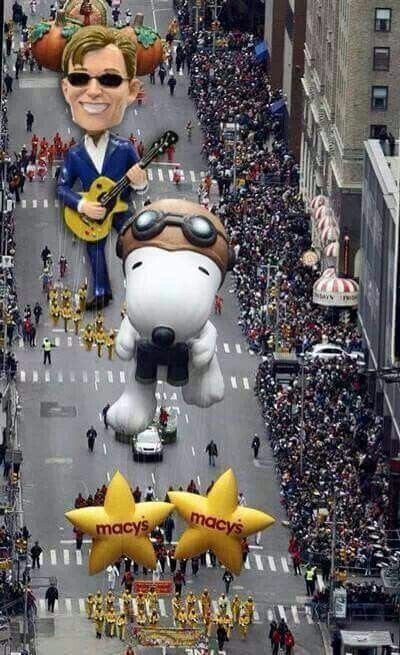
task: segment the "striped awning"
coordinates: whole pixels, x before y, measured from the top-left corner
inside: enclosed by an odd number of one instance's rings
[[[321,231],[320,237],[322,245],[326,245],[331,242],[338,240],[340,232],[338,227],[336,226],[338,225],[331,225],[324,227]]]
[[[339,245],[340,247],[339,241],[335,241],[330,243],[325,247],[324,252],[324,253],[326,257],[330,257],[337,258],[339,254]]]
[[[327,204],[327,197],[322,195],[316,195],[311,201],[310,206],[312,210],[316,209],[321,206]]]
[[[334,268],[328,268],[320,278],[315,283],[313,289],[313,300],[315,304],[331,307],[353,307],[358,305],[359,286],[356,281],[350,278],[338,277]]]
[[[331,214],[331,210],[328,210],[328,211],[324,213],[318,222],[317,226],[321,233],[325,228],[333,226],[339,229],[339,227],[336,219],[334,216],[333,211]]]

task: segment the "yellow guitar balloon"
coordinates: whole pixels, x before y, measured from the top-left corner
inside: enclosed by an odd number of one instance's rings
[[[190,558],[211,549],[225,567],[237,575],[240,573],[243,563],[241,539],[271,526],[275,521],[272,517],[261,511],[238,505],[238,493],[236,479],[231,468],[230,469],[218,478],[207,496],[203,496],[191,493],[168,491],[168,496],[181,516],[190,526],[180,538],[175,551],[176,558],[181,559]]]
[[[156,565],[156,559],[153,546],[148,536],[155,527],[164,521],[174,508],[173,504],[162,502],[155,502],[135,503],[129,483],[121,473],[117,471],[109,484],[105,498],[104,506],[94,506],[68,511],[65,515],[68,520],[81,531],[91,536],[93,540],[89,561],[89,575],[99,572],[124,555],[129,557],[146,567],[155,569]]]

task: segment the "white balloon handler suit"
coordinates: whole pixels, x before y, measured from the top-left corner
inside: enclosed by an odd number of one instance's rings
[[[156,410],[156,380],[163,380],[174,386],[182,387],[183,398],[187,404],[206,408],[224,399],[224,382],[216,354],[217,331],[209,319],[214,306],[215,296],[223,281],[227,270],[232,267],[234,258],[223,226],[218,218],[198,204],[183,200],[164,199],[153,203],[142,210],[124,227],[118,239],[117,254],[123,261],[126,283],[126,300],[127,312],[122,322],[116,342],[116,352],[121,359],[132,362],[132,370],[123,393],[107,412],[107,422],[118,432],[133,434],[145,429],[153,420]]]

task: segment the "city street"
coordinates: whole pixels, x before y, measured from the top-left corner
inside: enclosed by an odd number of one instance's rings
[[[251,537],[251,550],[243,572],[232,584],[232,591],[243,596],[252,594],[256,603],[255,625],[251,627],[245,648],[249,655],[271,652],[268,637],[269,623],[273,618],[286,620],[295,637],[297,655],[317,655],[323,651],[320,629],[304,608],[305,579],[294,576],[287,548],[289,539],[271,452],[263,433],[263,423],[253,389],[258,358],[249,351],[238,324],[238,312],[232,277],[228,276],[222,290],[223,304],[222,315],[211,317],[218,331],[218,357],[225,382],[225,400],[207,411],[186,406],[179,390],[159,382],[157,389],[158,402],[174,408],[178,416],[178,443],[165,446],[163,463],[134,463],[130,447],[116,441],[112,430],[105,430],[100,413],[105,404],[119,398],[130,367],[118,359],[98,358],[95,348],[87,353],[81,338],[63,330],[62,321],[54,328],[48,315],[46,299],[41,290],[41,250],[48,244],[56,264],[62,254],[66,256],[69,268],[64,283],[75,291],[88,275],[86,250],[82,242],[74,242],[64,226],[56,198],[54,171],[45,182],[26,183],[21,204],[15,209],[17,250],[16,271],[20,307],[40,301],[44,309],[34,349],[17,339],[14,346],[18,365],[18,387],[22,403],[20,432],[24,456],[22,487],[25,520],[34,540],[38,539],[44,551],[41,570],[32,572],[32,588],[38,599],[39,619],[48,619],[44,598],[49,576],[56,576],[60,597],[53,622],[39,620],[39,635],[44,653],[71,653],[83,643],[80,653],[93,652],[95,632],[85,617],[84,601],[88,592],[107,588],[105,574],[89,577],[87,567],[89,544],[86,539],[81,552],[76,552],[72,527],[64,517],[79,492],[86,496],[108,481],[118,468],[134,486],[154,486],[158,498],[162,500],[169,485],[186,487],[192,478],[203,494],[218,474],[232,466],[247,504],[275,516],[276,524],[263,533],[258,546]],[[179,188],[172,183],[173,165],[164,157],[149,168],[149,198],[182,197],[197,201],[197,187],[206,168],[201,153],[201,135],[191,101],[187,94],[188,76],[178,74],[175,95],[170,97],[168,86],[150,85],[148,77],[143,79],[146,96],[142,106],[135,103],[117,132],[124,137],[131,133],[147,144],[166,129],[174,129],[181,137],[174,156],[185,176]],[[58,129],[64,141],[82,134],[72,122],[58,86],[58,76],[45,70],[41,73],[23,71],[9,99],[9,124],[13,151],[30,144],[31,135],[25,131],[25,113],[30,108],[35,118],[33,132],[50,140]],[[115,233],[106,245],[114,299],[104,313],[106,329],[119,328],[124,292],[122,266],[115,254]],[[155,27],[163,37],[173,13],[171,0],[127,0],[122,9],[145,13],[145,23]],[[211,567],[210,560],[194,580],[188,563],[187,588],[197,593],[207,586],[215,601],[223,590],[223,569]],[[163,625],[172,625],[171,598],[160,598],[159,607]],[[205,447],[212,437],[217,442],[219,453],[216,468],[209,467]],[[51,366],[43,366],[42,340],[47,335],[54,345]],[[98,653],[122,653],[117,643],[104,640],[95,646]],[[227,653],[240,654],[245,650],[236,631],[226,649]],[[93,455],[87,449],[86,431],[93,424],[98,434]],[[262,440],[258,462],[254,460],[250,442],[257,431]],[[195,126],[191,143],[187,140],[184,128],[190,118]],[[49,1],[39,1],[37,16],[48,15]],[[184,527],[175,514],[175,539]],[[23,1],[25,11],[29,14],[29,2]],[[90,314],[86,313],[83,323],[88,323]],[[318,587],[324,587],[319,575]]]

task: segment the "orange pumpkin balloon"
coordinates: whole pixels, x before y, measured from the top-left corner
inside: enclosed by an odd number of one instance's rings
[[[68,40],[79,27],[75,25],[65,24],[59,24],[55,21],[44,21],[34,26],[30,35],[32,53],[37,62],[47,69],[54,71],[61,71],[61,62],[63,50]]]
[[[121,32],[129,38],[135,43],[137,50],[137,76],[144,76],[149,74],[154,71],[157,67],[164,59],[164,55],[163,44],[160,36],[155,31],[148,27],[143,25],[143,15],[139,14],[135,18],[133,27],[129,26],[122,28]]]

